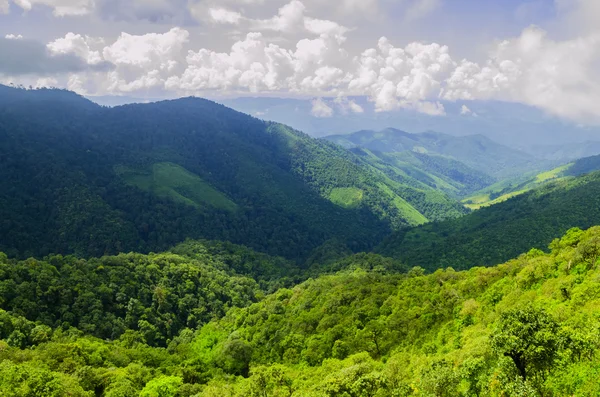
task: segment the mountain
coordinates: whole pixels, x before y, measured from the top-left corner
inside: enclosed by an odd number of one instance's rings
[[[0,345],[3,351],[0,366],[0,394],[8,396],[144,397],[349,396],[599,396],[598,292],[600,227],[587,230],[573,229],[552,242],[549,254],[534,249],[499,266],[458,271],[450,268],[427,274],[419,267],[400,274],[391,260],[367,253],[343,259],[340,270],[265,295],[254,280],[233,270],[246,260],[250,269],[270,269],[278,261],[240,247],[218,247],[206,242],[188,242],[179,252],[144,255],[131,253],[86,260],[53,255],[43,260],[10,260],[0,253],[0,307]]]
[[[400,231],[387,238],[376,250],[380,254],[396,258],[409,265],[418,265],[431,270],[450,266],[456,269],[466,269],[476,266],[488,266],[500,263],[532,247],[543,249],[553,240],[572,227],[586,228],[600,223],[600,171],[577,177],[567,177],[522,194],[495,205],[483,208],[460,218]]]
[[[391,178],[401,183],[424,189],[432,189],[443,192],[453,197],[463,197],[480,190],[494,183],[495,178],[469,167],[458,161],[446,156],[408,151],[393,153],[385,153],[357,147],[349,150],[358,155],[370,165],[383,172]]]
[[[536,145],[525,149],[526,152],[531,154],[537,158],[558,161],[567,162],[581,158],[597,155],[600,153],[600,142],[588,140],[584,142],[575,142],[552,145]]]
[[[481,134],[494,141],[518,150],[539,152],[544,153],[551,146],[580,146],[587,141],[597,141],[600,134],[600,127],[585,127],[576,122],[552,116],[538,108],[522,104],[498,101],[440,101],[444,108],[444,115],[427,115],[412,109],[402,108],[390,111],[377,111],[374,102],[363,96],[358,96],[340,100],[340,98],[321,98],[321,103],[325,103],[331,110],[329,117],[319,117],[313,114],[313,98],[275,98],[265,97],[213,98],[218,102],[237,110],[265,119],[286,124],[316,137],[341,134],[364,129],[379,130],[392,127],[411,132],[439,131],[455,136],[461,136]],[[600,151],[584,153],[570,158],[549,158],[563,162],[567,162],[579,157],[600,154]],[[358,112],[353,111],[348,105],[350,100],[360,107]]]
[[[570,176],[580,176],[595,171],[600,170],[600,156],[592,156],[590,157],[580,158],[575,161],[541,173],[527,173],[519,177],[502,180],[481,190],[462,200],[465,205],[472,209],[478,209],[485,206],[493,205],[529,191],[533,189],[549,183],[557,181]]]
[[[458,137],[436,132],[427,132],[414,134],[390,128],[380,131],[364,130],[344,135],[334,135],[324,138],[347,148],[354,148],[358,147],[384,153],[399,153],[410,151],[425,154],[447,156],[483,173],[498,178],[504,178],[541,167],[540,162],[528,154],[499,144],[482,135],[473,135]]]
[[[12,256],[41,256],[52,253],[92,256],[128,251],[146,252],[163,250],[187,238],[219,239],[247,245],[261,251],[296,259],[305,258],[315,248],[331,239],[338,239],[355,251],[368,249],[391,230],[464,214],[462,205],[438,192],[430,193],[435,200],[430,203],[428,193],[402,186],[382,173],[365,165],[359,157],[331,143],[314,139],[280,124],[261,121],[207,100],[193,98],[109,108],[99,106],[71,92],[56,90],[22,90],[1,86],[0,91],[0,177],[4,187],[0,192],[0,249]]]

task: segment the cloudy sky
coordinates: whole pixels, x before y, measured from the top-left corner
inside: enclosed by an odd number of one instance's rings
[[[212,97],[250,95],[313,98],[313,112],[327,118],[332,98],[350,112],[359,113],[364,109],[348,97],[367,96],[377,112],[385,112],[403,108],[430,115],[444,115],[446,101],[497,100],[527,104],[564,119],[588,125],[600,125],[600,0],[245,0],[0,0],[0,83],[65,87],[85,95],[121,95],[156,98],[192,95]],[[461,110],[468,115],[470,110],[467,104]]]

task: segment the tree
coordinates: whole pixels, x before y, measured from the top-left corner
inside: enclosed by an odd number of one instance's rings
[[[554,365],[558,357],[562,345],[560,328],[553,318],[543,310],[527,307],[529,308],[511,310],[502,314],[496,332],[491,339],[492,348],[499,354],[511,358],[519,373],[524,381],[531,377],[544,376]]]
[[[141,392],[139,397],[174,397],[178,391],[183,382],[182,378],[174,376],[161,376],[148,382],[147,384]]]

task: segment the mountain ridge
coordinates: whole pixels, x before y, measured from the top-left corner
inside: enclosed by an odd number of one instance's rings
[[[3,180],[12,186],[0,194],[3,222],[0,226],[2,250],[23,256],[44,255],[51,252],[99,255],[131,250],[145,252],[164,249],[188,237],[226,240],[250,246],[268,253],[300,258],[331,238],[341,238],[354,250],[366,249],[392,229],[463,214],[465,210],[460,203],[441,194],[407,188],[364,164],[353,154],[333,144],[315,139],[280,124],[262,121],[208,100],[191,97],[154,103],[125,105],[112,108],[102,107],[68,91],[54,90],[21,90],[4,86],[0,93],[0,135],[0,171]],[[223,207],[211,205],[211,200],[231,201]],[[434,194],[434,206],[426,201]]]

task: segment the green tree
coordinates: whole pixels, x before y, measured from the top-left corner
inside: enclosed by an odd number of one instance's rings
[[[563,340],[560,328],[556,321],[545,311],[531,307],[510,310],[502,314],[494,335],[492,335],[491,342],[492,347],[497,353],[510,358],[524,381],[531,377],[544,377],[557,361]]]

